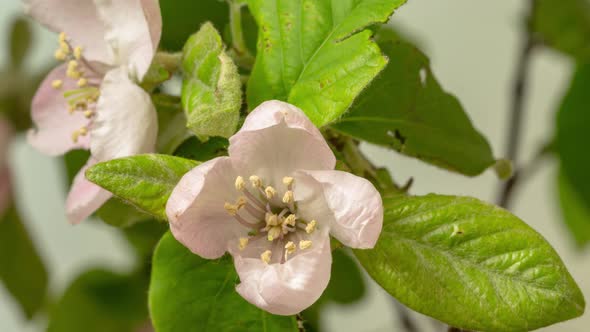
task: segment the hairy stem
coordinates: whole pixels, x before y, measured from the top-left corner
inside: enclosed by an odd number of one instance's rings
[[[507,134],[506,157],[516,165],[519,152],[520,140],[522,129],[522,121],[524,114],[524,101],[526,96],[530,64],[535,43],[529,27],[530,16],[533,10],[534,1],[531,0],[529,4],[529,11],[526,19],[527,21],[525,33],[525,40],[521,48],[517,64],[512,96],[511,114],[508,125],[509,129]],[[508,208],[511,201],[513,190],[519,179],[516,173],[509,180],[504,183],[501,189],[498,200],[498,205]]]
[[[244,68],[251,69],[255,59],[250,53],[247,47],[243,32],[242,23],[242,14],[241,12],[243,5],[231,0],[228,0],[228,4],[230,9],[230,28],[232,39],[232,48],[237,63]]]

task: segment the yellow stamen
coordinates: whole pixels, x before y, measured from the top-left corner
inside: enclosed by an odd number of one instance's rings
[[[277,215],[275,214],[270,213],[266,213],[265,217],[265,221],[267,226],[275,226],[279,225],[279,220]]]
[[[292,203],[294,200],[294,196],[293,191],[289,190],[287,191],[286,191],[283,197],[282,202],[286,204]]]
[[[295,226],[296,222],[296,215],[292,214],[285,218],[284,224],[287,225],[291,226]]]
[[[247,203],[247,199],[246,198],[242,196],[243,197],[239,197],[236,203],[237,208],[240,209],[244,207]]]
[[[247,238],[239,238],[239,248],[240,250],[244,250],[248,244],[249,243],[249,239]]]
[[[81,136],[84,136],[88,134],[88,129],[85,127],[81,127],[78,131]]]
[[[67,34],[66,36],[65,32],[60,32],[58,38],[59,42],[62,43],[66,42],[67,38]]]
[[[288,256],[296,251],[296,246],[292,241],[288,241],[290,242],[287,242],[284,248],[286,249],[285,254],[285,260],[286,260]]]
[[[238,209],[239,208],[235,205],[231,204],[227,202],[224,205],[224,209],[232,216],[233,216],[237,215]]]
[[[88,84],[88,80],[87,79],[82,77],[78,80],[77,84],[79,87],[83,87],[87,85]]]
[[[78,130],[77,130],[72,133],[72,140],[75,144],[76,142],[77,144],[80,134]]]
[[[63,81],[61,80],[53,80],[51,84],[54,89],[60,89],[63,85]]]
[[[267,264],[269,264],[272,256],[272,252],[270,250],[266,250],[266,251],[262,253],[260,257],[263,262]]]
[[[262,187],[262,181],[259,176],[253,175],[249,177],[249,179],[253,187],[260,188]]]
[[[245,182],[243,178],[244,177],[238,176],[235,181],[235,186],[236,190],[241,191],[245,188]]]
[[[305,231],[309,234],[313,233],[316,228],[317,224],[318,223],[314,220],[313,220],[309,222],[305,228]]]
[[[90,110],[88,110],[84,112],[84,116],[87,118],[91,118],[94,114],[94,112]]]
[[[54,55],[55,59],[59,61],[62,61],[66,60],[67,56],[66,52],[65,54],[61,49],[59,49],[55,51]]]
[[[310,248],[312,245],[312,241],[310,240],[303,240],[299,242],[299,247],[302,251],[303,250]]]
[[[82,73],[74,69],[68,68],[66,74],[66,76],[73,79],[77,79],[81,78],[82,74]]]
[[[283,184],[287,186],[291,186],[293,184],[294,180],[294,178],[292,177],[284,177],[282,181],[283,181]]]
[[[269,186],[265,188],[265,194],[268,200],[272,199],[275,196],[277,192],[276,191],[273,187]]]
[[[75,47],[73,52],[75,60],[80,60],[82,56],[82,50],[83,50],[81,46],[76,46],[78,47]]]
[[[78,62],[75,60],[70,60],[68,63],[68,69],[76,69],[78,66]]]
[[[71,50],[70,49],[69,45],[64,41],[59,43],[60,49],[63,52],[67,55],[69,55]]]

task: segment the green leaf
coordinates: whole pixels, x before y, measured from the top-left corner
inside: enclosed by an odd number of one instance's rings
[[[138,223],[152,218],[152,216],[139,210],[135,207],[128,204],[116,197],[113,197],[104,204],[96,211],[96,215],[106,223],[112,226],[123,228],[129,227]]]
[[[206,332],[245,332],[298,331],[295,317],[275,316],[259,309],[245,301],[235,290],[235,285],[239,281],[232,262],[228,256],[218,260],[206,260],[192,253],[175,239],[171,233],[167,233],[160,242],[154,254],[152,274],[149,293],[149,304],[152,321],[158,332],[193,331],[198,325],[199,331]]]
[[[162,37],[160,44],[161,48],[171,51],[176,51],[181,50],[188,37],[199,29],[203,23],[209,21],[213,23],[217,29],[221,30],[229,23],[229,9],[226,1],[214,0],[161,0],[160,5],[163,23]]]
[[[458,100],[443,90],[435,78],[430,68],[428,59],[418,49],[404,42],[387,42],[382,45],[383,52],[392,60],[383,71],[359,97],[348,112],[333,128],[341,132],[372,143],[390,147],[406,155],[414,157],[446,169],[472,176],[479,174],[495,162],[489,143],[473,126]]]
[[[590,131],[588,131],[588,123],[590,123],[590,112],[588,112],[588,105],[590,105],[590,94],[588,94],[588,88],[590,85],[590,64],[580,65],[574,76],[570,86],[563,100],[557,115],[556,144],[556,149],[561,161],[561,167],[563,175],[568,179],[573,189],[579,196],[585,206],[590,206],[590,166],[590,155],[583,148],[583,142],[587,142],[590,138]]]
[[[136,332],[148,319],[146,304],[146,280],[138,277],[118,274],[102,269],[93,269],[82,274],[72,283],[52,310],[47,331],[52,332],[77,332],[81,331],[90,332]]]
[[[557,178],[558,184],[558,188],[559,200],[563,219],[574,240],[579,247],[583,247],[590,243],[590,208],[582,201],[570,182],[562,172],[560,171]]]
[[[90,152],[87,150],[72,150],[63,155],[63,160],[67,178],[67,189],[71,186],[75,177],[80,170],[87,162],[90,156]]]
[[[586,60],[590,58],[590,2],[587,0],[534,0],[533,12],[531,20],[531,27],[536,37],[548,46],[580,60]]]
[[[32,240],[20,218],[19,214],[14,208],[10,208],[3,217],[0,218],[0,279],[8,291],[13,296],[20,306],[25,316],[30,319],[38,311],[42,308],[45,303],[48,280],[47,271],[39,254],[34,245]]]
[[[342,304],[348,304],[353,303],[359,300],[365,295],[366,287],[360,270],[357,264],[353,258],[343,250],[339,249],[332,252],[332,265],[330,282],[321,298],[330,301]]]
[[[156,149],[158,153],[167,154],[171,154],[188,138],[193,135],[186,129],[186,118],[182,109],[179,98],[165,95],[154,95],[152,99],[158,114],[158,136]]]
[[[259,26],[259,32],[256,62],[248,84],[247,96],[249,108],[254,108],[265,100],[277,99],[285,101],[300,107],[317,126],[322,126],[337,119],[348,109],[355,98],[376,75],[385,67],[387,60],[381,53],[376,43],[371,40],[372,32],[366,28],[374,24],[386,22],[395,9],[403,4],[406,0],[375,0],[337,1],[327,0],[311,1],[295,0],[287,1],[265,0],[248,0],[249,6]]]
[[[411,308],[456,327],[484,331],[529,331],[579,316],[584,312],[585,303],[583,295],[556,252],[543,237],[519,219],[507,211],[472,198],[435,195],[420,197],[400,197],[384,200],[385,215],[383,230],[374,250],[355,250],[356,256],[369,273],[386,291]]]
[[[166,155],[148,154],[117,159],[97,164],[86,171],[86,178],[109,191],[127,203],[161,220],[166,220],[165,206],[172,191],[184,174],[199,164],[195,161]]]
[[[229,137],[236,131],[239,119],[239,113],[242,102],[241,98],[242,94],[240,77],[236,66],[224,50],[224,46],[220,35],[211,23],[205,23],[198,32],[189,38],[184,47],[182,66],[184,74],[182,89],[182,104],[188,120],[187,127],[198,136],[216,136]]]
[[[21,67],[32,44],[32,35],[31,28],[29,23],[26,19],[22,17],[18,17],[13,21],[11,29],[10,38],[10,56],[11,62],[14,67]]]
[[[181,144],[174,153],[174,155],[185,158],[205,161],[221,156],[227,156],[227,150],[229,146],[229,141],[225,138],[217,137],[213,137],[204,142],[202,142],[197,138],[193,136]]]
[[[168,231],[169,227],[167,224],[157,222],[154,220],[146,220],[146,221],[135,224],[130,227],[123,229],[123,233],[128,241],[134,249],[137,255],[146,266],[151,264],[151,258],[156,247],[156,246],[164,234]]]

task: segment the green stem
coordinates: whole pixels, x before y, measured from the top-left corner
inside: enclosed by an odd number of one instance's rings
[[[230,28],[232,39],[232,46],[234,53],[236,61],[239,65],[250,70],[252,67],[255,59],[250,53],[246,45],[242,27],[242,17],[241,10],[244,4],[237,3],[234,1],[228,0],[228,4],[230,9]]]
[[[179,70],[181,65],[182,57],[182,52],[171,53],[160,51],[155,54],[153,62],[158,64],[165,68],[168,72],[173,73]]]

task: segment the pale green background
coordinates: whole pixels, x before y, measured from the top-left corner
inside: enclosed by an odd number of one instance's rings
[[[412,0],[394,15],[393,23],[400,26],[419,41],[422,48],[429,56],[435,73],[445,88],[459,97],[475,124],[489,139],[497,156],[502,156],[505,139],[505,123],[509,102],[511,82],[521,37],[519,29],[525,1],[504,0],[498,1],[468,0]],[[71,226],[66,223],[63,210],[65,192],[63,176],[58,160],[39,155],[21,139],[14,147],[12,164],[17,176],[18,193],[28,225],[50,269],[51,291],[56,295],[84,268],[98,264],[124,270],[132,258],[130,249],[122,238],[110,228],[99,223],[84,223],[78,226]],[[555,247],[582,288],[586,298],[590,300],[590,251],[577,252],[562,225],[555,195],[556,162],[547,162],[533,178],[517,191],[514,212],[545,236]],[[526,125],[521,160],[527,160],[553,131],[554,111],[572,70],[572,63],[564,57],[549,51],[540,51],[534,58],[526,116]],[[473,179],[451,174],[379,148],[366,145],[366,150],[377,163],[389,167],[399,182],[414,176],[413,194],[422,194],[430,192],[470,195],[494,202],[498,181],[491,171]],[[356,305],[344,307],[335,305],[329,308],[325,323],[326,331],[402,331],[397,325],[392,302],[387,294],[372,284],[367,300]],[[32,323],[24,320],[4,289],[0,285],[0,331],[39,331],[43,325],[42,318]],[[33,71],[50,60],[55,45],[55,36],[37,27],[39,34],[30,67]],[[11,16],[21,10],[18,0],[2,0],[0,7],[0,45],[7,45],[5,33]],[[544,331],[562,331],[585,332],[590,330],[590,314],[581,318],[544,329]],[[424,331],[442,331],[441,327],[428,320],[420,318]],[[4,46],[0,59],[5,62]]]

